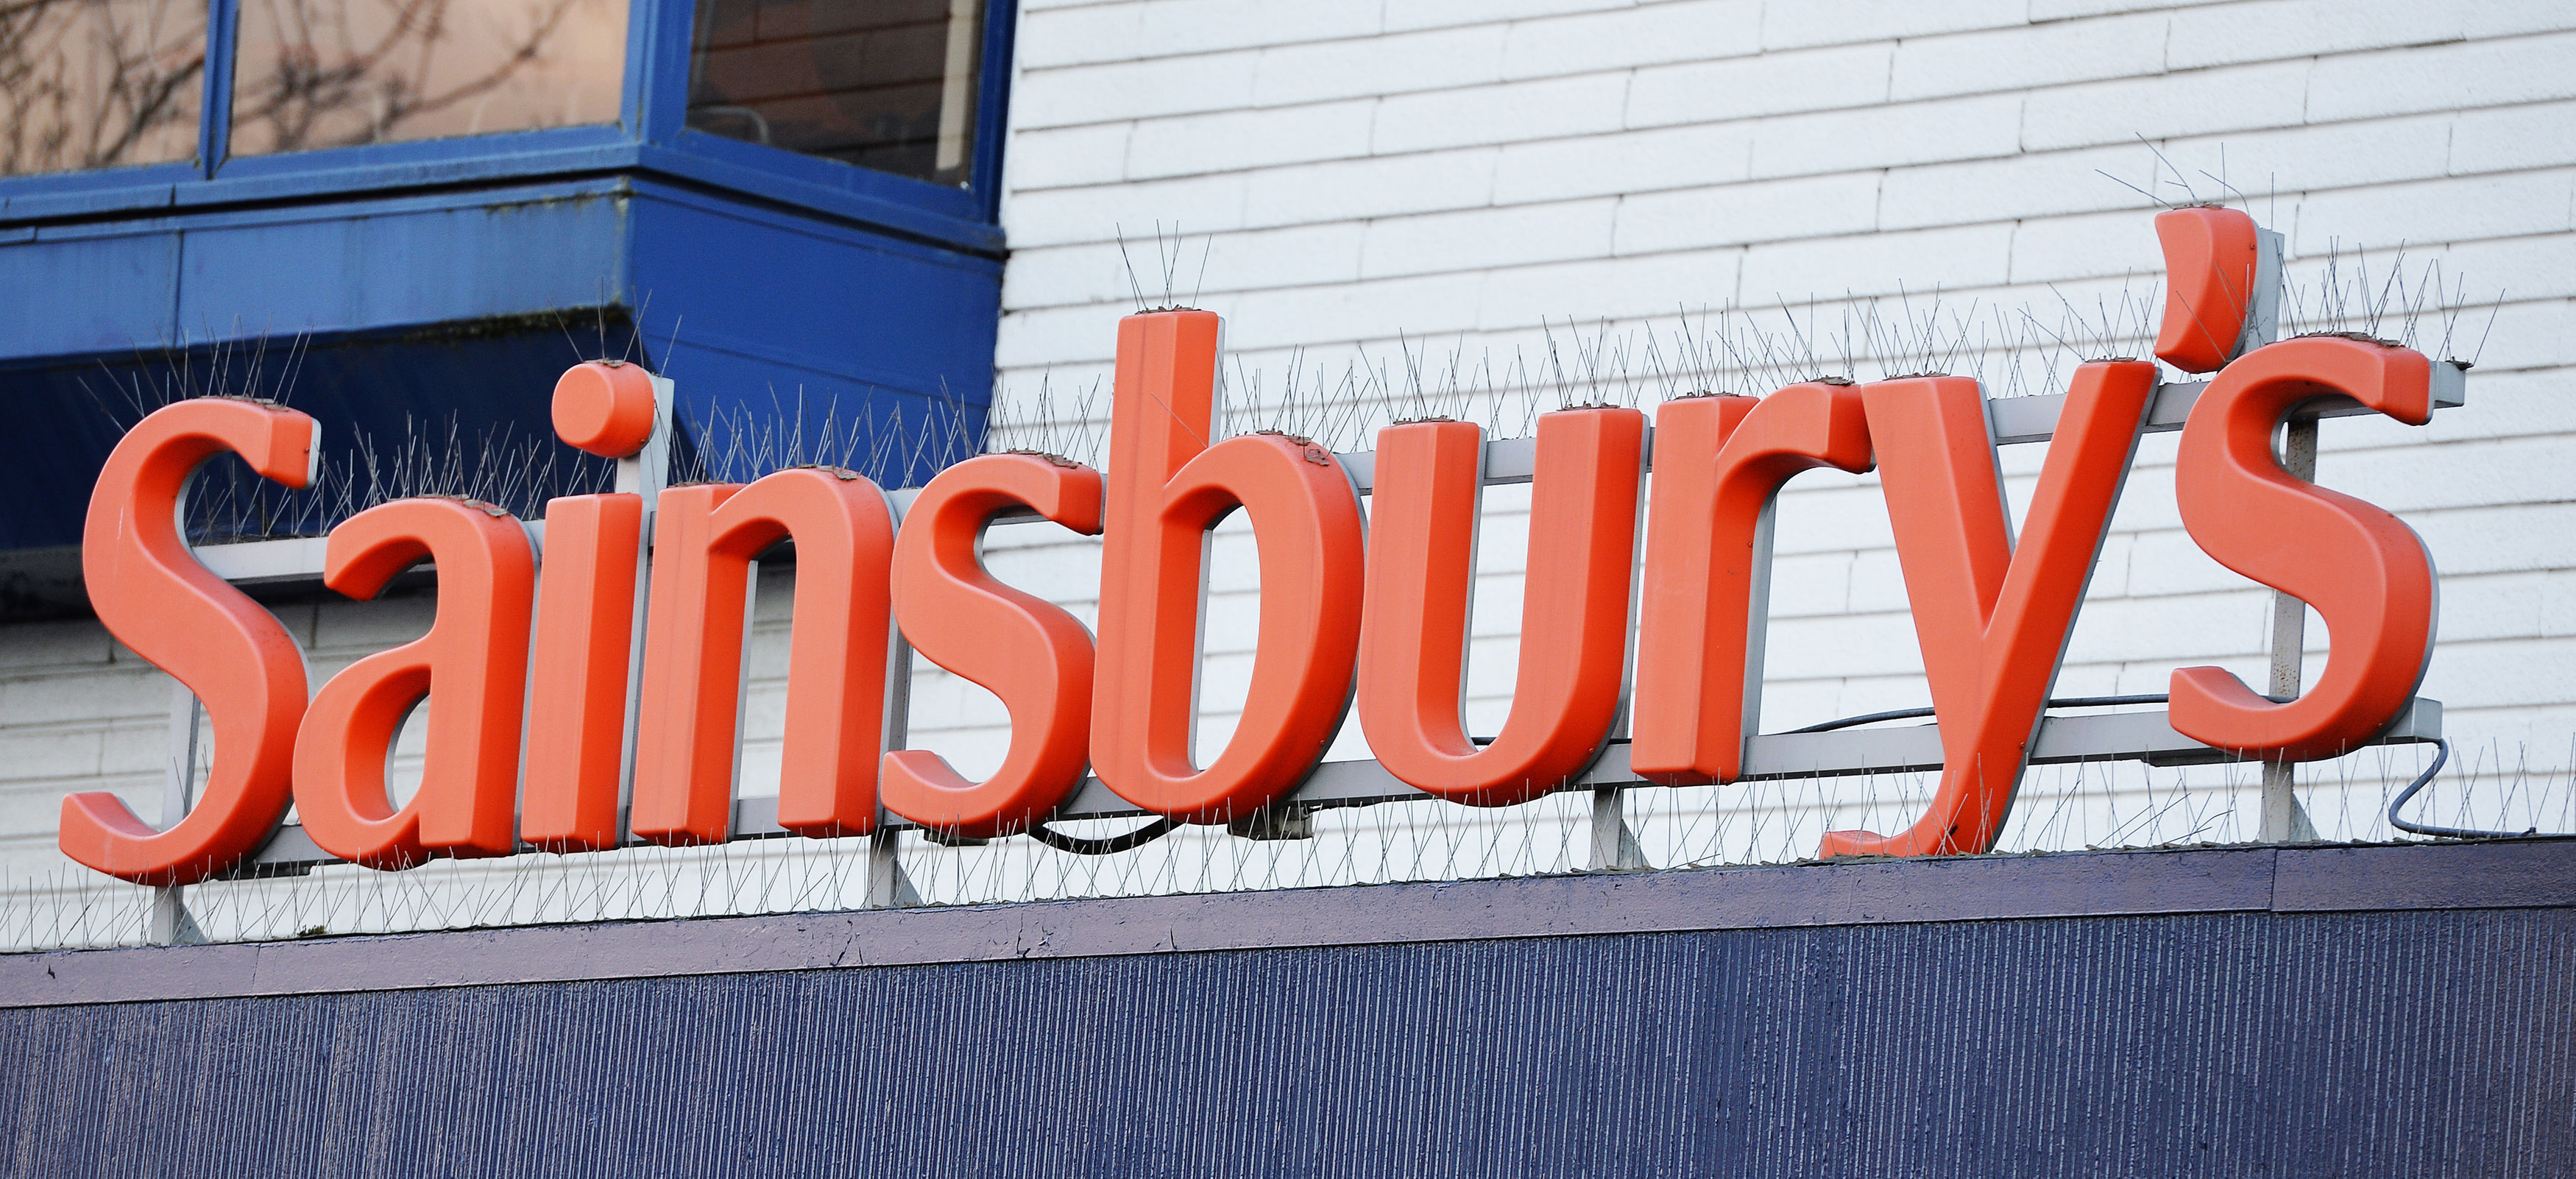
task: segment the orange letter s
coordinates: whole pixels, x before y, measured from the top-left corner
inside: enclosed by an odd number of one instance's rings
[[[2178,732],[2212,746],[2282,760],[2331,758],[2370,738],[2404,707],[2420,682],[2436,631],[2433,564],[2415,533],[2385,509],[2295,478],[2281,470],[2271,448],[2274,428],[2300,402],[2341,393],[2407,424],[2423,425],[2431,416],[2430,363],[2412,350],[2350,339],[2310,337],[2265,346],[2229,364],[2203,393],[2187,419],[2176,460],[2176,503],[2187,531],[2206,553],[2231,569],[2315,606],[2331,634],[2332,650],[2314,689],[2289,704],[2268,701],[2216,666],[2178,669],[2170,680],[2170,721]]]
[[[887,809],[928,828],[980,839],[1019,831],[1045,816],[1082,782],[1087,763],[1094,652],[1090,635],[1074,617],[1053,604],[1003,584],[981,569],[976,552],[985,527],[996,513],[1022,505],[1079,534],[1099,533],[1103,482],[1097,470],[1023,454],[975,457],[941,472],[914,500],[894,548],[892,585],[894,609],[904,634],[924,657],[999,696],[1011,715],[1008,750],[998,771],[981,784],[967,781],[934,752],[915,749],[890,751],[882,758],[881,789]]]
[[[62,803],[59,844],[64,854],[86,866],[136,883],[189,884],[227,869],[265,840],[289,803],[294,737],[306,705],[306,673],[300,649],[272,615],[194,560],[174,518],[179,496],[196,467],[226,451],[237,453],[261,476],[296,489],[308,485],[315,457],[316,423],[305,414],[269,403],[236,398],[201,398],[174,403],[150,414],[119,442],[101,472],[86,518],[82,551],[84,580],[94,610],[112,635],[195,692],[208,708],[215,750],[201,802],[168,831],[154,831],[109,793],[70,794]]]

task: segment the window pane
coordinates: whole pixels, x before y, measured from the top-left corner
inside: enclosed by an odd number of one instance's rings
[[[717,134],[954,186],[969,182],[981,36],[982,0],[699,0],[693,46],[688,126]]]
[[[195,157],[206,39],[206,0],[0,0],[0,176],[180,161]]]
[[[230,153],[238,156],[574,125],[613,123],[619,118],[627,13],[626,0],[242,0]]]

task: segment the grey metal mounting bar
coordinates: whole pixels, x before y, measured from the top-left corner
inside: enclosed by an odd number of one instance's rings
[[[1935,771],[1943,764],[1938,725],[1913,726],[1757,735],[1748,742],[1744,780],[1854,776]],[[2033,765],[2130,760],[2161,766],[2220,763],[2244,760],[2186,737],[2173,730],[2163,710],[2047,717],[2041,723],[2030,761]],[[1282,805],[1307,810],[1430,800],[1434,797],[1396,779],[1375,761],[1345,761],[1321,763]],[[285,825],[255,856],[245,875],[290,874],[338,861],[318,849],[298,825]],[[1090,776],[1052,816],[1057,820],[1155,817]],[[1565,790],[1654,787],[1629,769],[1629,744],[1614,740],[1589,770],[1560,787]],[[2371,745],[2429,742],[2442,736],[2442,705],[2419,697]],[[733,809],[732,840],[787,837],[777,822],[775,796],[737,798]],[[911,830],[916,824],[890,816],[885,827]]]

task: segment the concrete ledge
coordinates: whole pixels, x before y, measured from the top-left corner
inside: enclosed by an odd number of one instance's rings
[[[60,952],[0,957],[0,1007],[31,1007],[1035,959],[1642,933],[2194,913],[2282,913],[2576,907],[2576,838],[2419,845],[2240,847],[1855,862],[979,906],[548,926],[284,942]]]

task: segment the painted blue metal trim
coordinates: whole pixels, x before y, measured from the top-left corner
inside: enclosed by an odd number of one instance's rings
[[[669,202],[744,221],[797,231],[926,261],[972,269],[982,273],[998,275],[1003,262],[985,254],[964,254],[944,243],[888,236],[864,219],[828,216],[790,202],[752,203],[734,199],[727,190],[662,178],[651,172],[640,173],[628,186],[635,195]]]
[[[136,190],[159,187],[166,183],[187,180],[196,174],[198,167],[193,160],[84,171],[49,172],[0,179],[0,206],[32,197],[52,197],[102,191]]]
[[[649,144],[670,146],[684,126],[690,72],[694,9],[693,0],[633,0],[629,27],[640,31],[630,66],[638,87],[639,139]]]
[[[947,216],[972,219],[977,215],[975,197],[966,189],[941,185],[839,161],[682,128],[673,146],[678,150],[737,167],[764,170],[803,184],[849,192],[864,198],[904,203]]]
[[[352,202],[404,196],[406,189],[488,181],[544,181],[569,174],[579,178],[557,182],[597,188],[603,174],[631,171],[640,176],[666,178],[665,192],[699,191],[739,212],[763,207],[724,198],[746,194],[772,206],[786,206],[798,219],[820,219],[900,234],[892,241],[912,240],[986,256],[998,256],[1005,247],[998,227],[778,180],[752,169],[730,168],[679,153],[631,146],[456,160],[442,166],[389,166],[373,176],[375,192],[309,173],[105,191],[85,191],[10,198],[0,209],[0,222],[32,222],[117,213],[130,215],[119,223],[96,226],[98,232],[126,232],[139,225],[168,224],[167,214],[193,209],[210,215],[228,206],[302,198],[315,199],[304,216],[327,216]],[[476,189],[433,198],[444,208],[516,199],[522,185],[503,189]],[[71,226],[47,226],[45,236],[71,231]],[[647,166],[637,168],[637,155],[650,155]]]
[[[912,377],[879,367],[858,365],[826,357],[804,350],[777,346],[700,328],[683,330],[679,341],[684,346],[801,370],[838,382],[848,382],[872,387],[883,392],[915,396],[932,402],[946,397],[980,409],[989,409],[991,392],[969,393],[923,387]],[[747,401],[744,390],[729,390],[732,398]],[[792,397],[792,390],[774,390],[780,397]]]
[[[23,222],[105,212],[146,211],[174,206],[176,188],[195,180],[195,163],[158,165],[89,173],[50,174],[0,181],[0,221]]]
[[[1004,147],[1007,134],[1018,6],[1017,0],[988,0],[980,86],[972,185],[980,215],[985,221],[998,224],[1003,181]]]
[[[545,179],[503,187],[358,194],[357,199],[334,203],[252,206],[164,207],[154,217],[14,228],[15,240],[64,240],[211,227],[328,220],[395,213],[486,207],[499,204],[621,194],[648,197],[756,223],[795,230],[941,264],[962,266],[988,274],[999,273],[1000,261],[981,254],[962,255],[940,243],[887,237],[862,219],[829,216],[785,202],[753,205],[729,198],[721,189],[654,179],[646,172],[640,176],[590,175],[568,179]]]
[[[262,226],[306,224],[585,199],[646,199],[742,222],[800,234],[839,246],[855,247],[998,280],[1002,264],[992,257],[888,235],[871,227],[793,207],[747,203],[698,186],[609,175],[502,187],[397,193],[344,202],[154,210],[153,217],[65,223],[0,231],[0,241],[83,241]],[[870,368],[854,368],[842,361],[719,333],[703,323],[689,333],[693,342],[728,354],[777,363],[838,378],[933,396],[939,391],[922,388],[918,379]],[[641,295],[632,290],[609,293],[611,302],[634,303]],[[983,394],[969,390],[954,395],[981,405]],[[51,364],[72,354],[47,353],[35,358]],[[635,224],[621,221],[620,233],[632,235]],[[335,338],[327,332],[315,337],[318,342]]]
[[[631,198],[612,184],[519,192],[521,200],[496,204],[420,198],[379,204],[352,216],[347,206],[236,209],[162,225],[110,222],[44,228],[33,243],[0,250],[0,274],[26,290],[60,289],[66,297],[32,307],[0,330],[0,363],[15,369],[59,369],[97,358],[125,365],[174,350],[225,342],[297,337],[325,343],[350,334],[371,336],[502,316],[535,315],[630,301],[631,270],[622,249]],[[376,281],[386,258],[405,259],[400,282]]]
[[[750,166],[691,151],[646,144],[640,150],[642,168],[716,188],[831,214],[964,250],[997,255],[1006,248],[1000,227],[966,217],[949,215],[843,189],[807,183],[763,166]],[[688,131],[684,139],[725,141],[718,137]]]
[[[213,178],[229,151],[229,127],[238,40],[239,0],[209,0],[208,39],[203,80],[205,88],[201,111],[198,164],[200,180]]]
[[[629,194],[634,190],[621,177],[605,176],[488,188],[390,194],[331,204],[253,205],[167,209],[152,217],[36,226],[27,230],[38,240],[76,240],[212,228],[330,221],[415,212],[482,208],[504,204]]]
[[[55,367],[94,358],[125,362],[144,352],[289,332],[328,342],[343,331],[370,334],[496,314],[525,313],[624,300],[624,279],[602,292],[586,275],[624,275],[619,245],[629,193],[621,179],[609,178],[492,190],[420,193],[365,202],[168,211],[146,218],[47,225],[23,231],[33,243],[0,251],[0,268],[14,283],[63,284],[74,297],[31,310],[0,329],[0,364],[14,369]],[[543,266],[504,265],[487,271],[451,250],[431,250],[407,266],[405,281],[369,287],[351,277],[349,252],[459,230],[509,241],[503,257],[535,259],[528,251],[542,247]],[[258,260],[268,250],[316,250],[310,271],[281,275]],[[338,302],[357,317],[306,312],[329,289],[341,290]],[[557,226],[567,214],[588,228],[530,232],[531,217]],[[615,224],[564,206],[595,203]],[[207,287],[199,283],[214,274],[232,276]],[[322,272],[342,276],[316,286]],[[489,289],[492,300],[465,293]]]
[[[219,188],[257,179],[297,178],[319,183],[313,191],[337,191],[350,187],[377,187],[389,177],[399,184],[408,173],[433,173],[441,178],[525,171],[532,157],[547,157],[536,166],[560,168],[585,166],[586,161],[555,158],[578,152],[596,153],[631,147],[633,140],[616,124],[591,125],[396,142],[232,158],[225,161],[208,188]]]
[[[802,183],[761,168],[729,163],[688,152],[642,145],[617,137],[608,141],[508,154],[446,153],[446,157],[406,162],[381,161],[369,168],[337,171],[287,166],[235,169],[251,161],[238,161],[215,180],[141,186],[129,184],[116,188],[14,194],[0,204],[0,221],[21,222],[114,214],[137,214],[268,201],[340,201],[415,188],[636,170],[873,227],[934,244],[994,256],[1005,248],[999,228],[977,220],[911,207],[897,201]],[[614,129],[590,128],[569,133],[589,137]],[[527,133],[529,137],[567,135],[560,131]],[[388,148],[347,149],[376,153]],[[193,165],[157,166],[189,170]],[[451,145],[470,141],[431,141]]]
[[[378,162],[372,167],[327,169],[314,167],[302,157],[273,157],[268,160],[295,160],[293,165],[235,170],[247,161],[236,161],[217,179],[143,185],[133,185],[131,175],[120,186],[74,186],[67,191],[11,192],[18,180],[0,182],[0,220],[19,222],[126,214],[148,214],[167,209],[288,200],[327,201],[365,197],[374,192],[442,185],[613,171],[634,166],[632,142],[614,139],[606,142],[508,154],[485,154],[410,162]]]
[[[626,48],[623,58],[620,93],[619,126],[629,137],[641,139],[644,135],[645,119],[643,106],[648,92],[646,63],[653,29],[650,18],[653,0],[631,0],[626,23]]]
[[[531,182],[501,187],[356,194],[356,199],[325,204],[158,207],[153,217],[2,228],[0,240],[65,240],[210,227],[328,220],[393,213],[471,208],[521,202],[623,194],[662,200],[738,219],[803,232],[938,263],[998,274],[1001,261],[982,254],[961,254],[938,243],[886,236],[862,219],[831,216],[787,202],[752,204],[732,199],[722,189],[658,179],[648,172],[636,176],[595,174],[565,179],[536,178]]]

